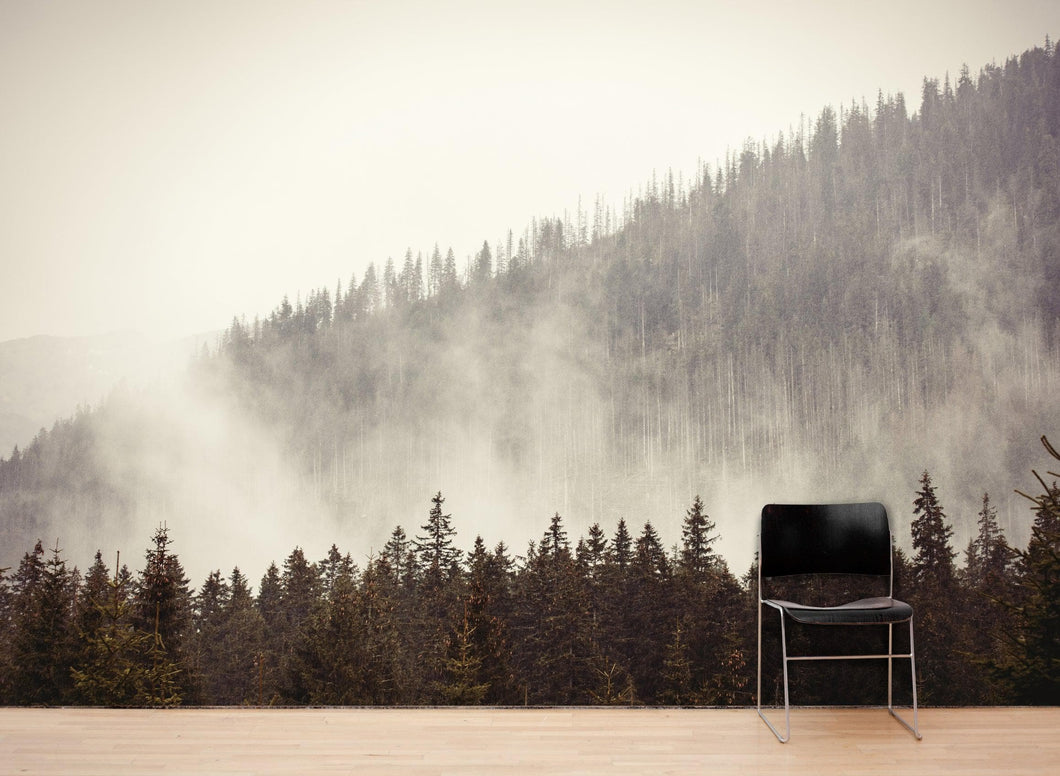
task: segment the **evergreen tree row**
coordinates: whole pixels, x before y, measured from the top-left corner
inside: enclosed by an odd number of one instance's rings
[[[490,550],[479,537],[466,555],[455,545],[456,531],[439,492],[415,537],[396,526],[382,551],[362,568],[334,545],[325,558],[311,562],[299,547],[267,569],[254,596],[247,578],[237,567],[228,577],[213,571],[197,591],[191,591],[166,526],[158,528],[141,570],[109,569],[99,553],[86,573],[68,567],[58,546],[46,552],[39,541],[10,576],[0,577],[0,703],[27,705],[80,704],[105,706],[244,705],[463,705],[582,704],[751,705],[754,701],[756,568],[737,578],[712,547],[719,536],[698,496],[684,513],[680,543],[668,549],[650,521],[635,532],[621,519],[609,537],[598,524],[573,542],[559,513],[519,558],[502,543]],[[1032,537],[1025,551],[1009,549],[989,496],[983,494],[977,532],[958,568],[949,521],[929,472],[922,473],[912,505],[912,553],[895,552],[896,595],[914,603],[920,694],[923,704],[1060,703],[1060,586],[1060,488],[1039,476],[1042,493],[1029,497],[1035,517]],[[791,689],[799,703],[879,703],[885,686],[885,666],[797,667]],[[836,636],[793,627],[792,650],[826,646]],[[795,578],[787,583],[803,601],[836,594],[836,588]],[[764,702],[775,702],[780,656],[766,652]],[[862,641],[872,651],[876,634]]]

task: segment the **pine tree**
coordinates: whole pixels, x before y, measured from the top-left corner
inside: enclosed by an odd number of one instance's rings
[[[12,579],[12,593],[17,601],[32,595],[39,585],[44,573],[45,564],[43,559],[44,553],[42,542],[38,539],[33,550],[24,554]]]
[[[321,595],[321,583],[319,569],[316,564],[309,563],[301,547],[295,547],[284,561],[283,571],[280,578],[281,592],[277,625],[280,633],[275,638],[277,669],[275,677],[280,684],[280,693],[287,702],[300,703],[310,702],[306,693],[311,689],[302,680],[303,669],[300,663],[303,657],[295,653],[302,647],[314,617],[319,616],[319,609],[326,604]]]
[[[624,519],[620,518],[616,528],[615,536],[612,542],[612,546],[611,553],[613,561],[621,571],[625,571],[629,564],[632,558],[632,540],[628,530]]]
[[[67,569],[57,542],[48,561],[40,563],[39,541],[33,555],[26,555],[16,575],[19,585],[14,603],[16,627],[12,647],[12,660],[16,670],[13,679],[13,694],[15,702],[22,705],[57,704],[69,699],[72,689],[71,669],[77,659],[77,642],[75,615],[77,576]]]
[[[589,528],[587,539],[582,546],[584,551],[580,554],[587,569],[589,576],[594,576],[607,560],[608,543],[603,531],[597,522]]]
[[[421,261],[414,265],[411,248],[408,248],[405,255],[402,269],[399,278],[400,296],[402,303],[409,304],[419,299],[422,268]]]
[[[590,666],[593,653],[588,587],[570,552],[561,518],[556,514],[542,540],[540,551],[531,543],[523,567],[517,577],[515,608],[515,652],[513,656],[518,672],[526,683],[524,694],[531,702],[564,704],[586,702],[593,683]]]
[[[594,694],[597,698],[611,698],[607,703],[615,703],[620,694],[628,703],[636,694],[629,671],[632,654],[640,637],[635,630],[631,600],[636,584],[632,571],[633,543],[624,520],[620,518],[613,538],[606,550],[604,564],[598,569],[590,589],[591,620],[594,655],[592,670],[596,678]]]
[[[655,576],[668,579],[670,572],[670,564],[658,534],[649,520],[644,526],[642,533],[637,539],[634,560],[635,567],[640,574],[646,577]]]
[[[999,526],[996,511],[987,492],[983,494],[982,507],[978,515],[978,532],[975,538],[970,542],[966,558],[967,579],[973,589],[997,591],[998,587],[1003,585],[1009,576],[1011,566],[1012,552]]]
[[[984,493],[979,514],[977,536],[970,541],[963,578],[968,608],[965,618],[970,625],[973,655],[977,665],[989,667],[1003,659],[1002,647],[1006,634],[1011,633],[1015,626],[1013,615],[1002,602],[1012,599],[1015,588],[1011,560],[1013,555],[999,527],[995,510],[988,495]],[[972,702],[996,704],[1005,701],[1005,692],[995,673],[986,671],[973,691]]]
[[[421,669],[417,654],[409,649],[410,639],[402,631],[403,623],[399,621],[394,604],[388,592],[392,587],[378,562],[369,564],[363,576],[357,603],[356,621],[360,624],[363,637],[363,659],[359,668],[360,694],[363,703],[376,704],[408,704],[422,701],[418,694],[422,678],[417,675]]]
[[[427,287],[427,297],[431,298],[437,295],[441,287],[443,272],[442,260],[438,244],[435,243],[429,262],[428,268]]]
[[[380,620],[380,639],[393,639],[395,646],[390,647],[394,661],[384,673],[392,676],[391,683],[385,691],[388,697],[401,699],[401,702],[421,702],[416,695],[422,686],[418,674],[422,666],[418,660],[424,636],[422,626],[424,615],[419,589],[417,556],[414,547],[401,526],[397,526],[392,532],[380,556],[372,562],[366,572],[362,588],[365,599],[374,612],[386,612]],[[372,692],[383,693],[383,689],[379,687]]]
[[[443,513],[444,499],[439,491],[431,500],[432,505],[427,520],[413,544],[417,559],[418,579],[416,606],[409,614],[408,646],[419,657],[424,682],[423,691],[431,703],[441,700],[436,693],[444,685],[443,674],[447,656],[446,651],[452,625],[458,616],[463,598],[463,582],[460,565],[462,553],[452,543],[456,532],[451,523],[451,515]]]
[[[451,515],[443,514],[442,505],[445,500],[439,491],[431,500],[432,505],[427,522],[421,527],[422,533],[413,543],[417,558],[420,574],[427,585],[439,585],[453,576],[458,571],[462,552],[454,546],[453,539],[456,533],[451,524]]]
[[[256,608],[261,617],[264,630],[262,648],[262,653],[257,662],[258,677],[261,685],[259,689],[260,700],[270,704],[279,694],[279,664],[284,651],[285,635],[287,631],[283,607],[283,584],[278,566],[273,561],[267,569],[260,582],[255,602]]]
[[[1043,491],[1037,496],[1022,494],[1031,501],[1035,516],[1031,538],[1025,551],[1018,552],[1020,593],[1010,605],[1017,617],[1018,627],[1009,636],[1006,656],[999,668],[999,673],[1010,685],[1016,702],[1038,705],[1060,705],[1060,489],[1055,481],[1048,483],[1034,471]],[[1040,439],[1050,455],[1060,462],[1060,455],[1044,436]],[[1049,471],[1050,476],[1060,477],[1057,472]]]
[[[683,690],[681,703],[705,703],[711,705],[727,705],[749,700],[739,694],[747,682],[742,673],[743,641],[747,611],[743,608],[743,592],[722,558],[716,555],[712,546],[717,539],[714,523],[706,514],[698,495],[685,516],[674,584],[675,588],[674,605],[680,629],[680,641],[667,646],[667,655],[671,655],[678,645],[687,652],[691,674]],[[672,698],[675,690],[669,689]]]
[[[105,590],[93,592],[89,598],[87,586],[84,597],[95,613],[82,621],[95,624],[81,631],[82,646],[77,664],[71,671],[78,700],[89,705],[115,707],[154,705],[155,689],[166,683],[165,672],[171,669],[171,664],[165,661],[159,666],[149,665],[146,659],[151,652],[154,636],[133,626],[132,578],[127,568],[116,569]]]
[[[284,666],[286,695],[292,702],[316,705],[349,705],[360,701],[359,684],[365,660],[362,629],[357,616],[357,594],[356,581],[351,573],[346,573],[336,577],[330,595],[315,608],[294,637],[294,642]]]
[[[443,268],[440,290],[443,292],[448,293],[455,291],[459,286],[459,280],[457,271],[455,255],[451,246],[447,251]]]
[[[629,609],[625,619],[626,639],[631,648],[628,654],[629,666],[638,698],[648,703],[656,702],[662,689],[662,666],[666,642],[671,629],[668,625],[674,621],[672,581],[669,562],[658,534],[649,520],[637,539],[632,566],[631,586],[627,602]]]
[[[282,610],[282,598],[283,592],[279,569],[274,562],[269,565],[260,583],[256,604],[268,628],[272,631],[277,632],[281,630]]]
[[[77,630],[81,634],[94,632],[101,623],[101,615],[98,604],[108,600],[110,589],[110,573],[102,558],[102,552],[98,549],[95,554],[93,563],[85,575],[77,602]]]
[[[490,248],[488,242],[484,240],[481,250],[475,256],[474,268],[472,278],[473,282],[480,284],[490,279],[493,273],[493,260]]]
[[[700,497],[696,495],[692,505],[687,511],[682,530],[683,542],[680,555],[680,566],[683,571],[695,579],[702,579],[715,568],[718,561],[711,545],[720,537],[713,534],[716,525],[706,514]]]
[[[372,314],[381,309],[382,305],[381,291],[374,262],[370,262],[363,276],[359,293],[365,314]]]
[[[403,528],[399,525],[394,528],[381,554],[380,562],[390,574],[395,584],[407,588],[411,588],[415,581],[416,567],[416,553]]]
[[[201,688],[203,703],[218,704],[225,695],[225,677],[218,672],[223,658],[223,647],[221,635],[226,623],[232,591],[218,569],[210,573],[195,599],[194,634],[191,645],[192,669],[196,676],[196,684]]]
[[[468,560],[467,590],[464,601],[462,621],[451,631],[447,668],[449,686],[456,684],[465,688],[483,687],[481,697],[474,698],[475,702],[487,702],[497,704],[513,703],[516,699],[512,670],[507,621],[510,608],[503,545],[494,553],[488,552],[482,539],[478,535]],[[475,670],[470,673],[473,659]]]
[[[383,290],[386,309],[393,309],[398,302],[399,294],[399,290],[397,276],[392,257],[388,257],[384,266],[383,279]]]
[[[311,614],[321,599],[321,583],[319,569],[316,564],[309,563],[301,547],[295,547],[285,561],[281,580],[281,593],[280,606],[283,614],[281,622],[285,638],[289,643],[293,641],[298,631]]]
[[[975,669],[970,658],[972,645],[969,623],[963,615],[968,605],[963,592],[958,586],[954,561],[955,554],[949,543],[952,532],[937,496],[929,473],[925,471],[920,480],[920,488],[914,501],[914,518],[911,524],[912,541],[914,553],[911,563],[912,577],[910,581],[912,603],[917,616],[916,635],[917,678],[921,685],[921,699],[926,704],[958,704],[965,701],[977,683]]]
[[[194,689],[186,651],[186,642],[191,626],[192,605],[188,582],[178,558],[169,548],[171,542],[166,526],[160,526],[153,536],[154,548],[146,552],[146,566],[140,573],[135,593],[134,624],[137,629],[152,636],[145,658],[147,674],[152,682],[145,690],[147,706],[168,706],[179,705],[187,694],[194,694]]]
[[[320,571],[322,590],[322,595],[329,596],[334,587],[336,580],[344,576],[357,576],[357,570],[350,554],[343,555],[338,549],[336,545],[332,544],[325,559],[321,560],[317,565]]]
[[[228,585],[229,594],[227,602],[219,620],[216,635],[219,645],[216,655],[215,680],[214,689],[216,702],[227,705],[260,704],[264,702],[264,669],[265,629],[264,620],[256,605],[245,577],[236,566],[230,575]]]
[[[925,471],[920,478],[921,489],[914,501],[914,519],[911,526],[914,554],[912,566],[915,583],[921,587],[930,586],[941,593],[951,590],[955,581],[954,552],[949,543],[953,530],[946,522],[946,516],[938,500],[929,472]]]
[[[570,558],[570,546],[567,538],[567,534],[562,525],[562,519],[558,512],[551,518],[549,530],[544,534],[540,546],[540,554],[555,561]]]

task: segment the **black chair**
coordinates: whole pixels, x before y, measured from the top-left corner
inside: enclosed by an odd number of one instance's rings
[[[893,598],[893,564],[891,534],[885,507],[878,503],[817,505],[768,505],[763,508],[759,535],[757,712],[782,744],[790,739],[790,711],[788,677],[788,663],[795,661],[856,659],[886,659],[888,663],[888,711],[919,740],[914,650],[913,645],[912,607]],[[838,606],[809,606],[789,601],[763,597],[763,581],[795,575],[873,575],[887,578],[887,596],[858,599]],[[887,654],[821,655],[788,656],[785,618],[801,624],[815,626],[836,625],[857,626],[886,625],[888,629]],[[776,609],[780,619],[786,733],[783,737],[762,711],[762,605]],[[909,658],[911,671],[913,721],[912,726],[894,710],[892,695],[893,662],[895,658]],[[909,626],[909,652],[894,653],[894,625],[907,622]]]

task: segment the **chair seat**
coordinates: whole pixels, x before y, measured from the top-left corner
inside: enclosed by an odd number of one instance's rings
[[[820,607],[808,606],[784,600],[770,599],[765,602],[781,607],[794,621],[805,624],[845,624],[849,625],[904,622],[912,619],[913,611],[911,606],[901,601],[886,596],[859,600],[833,607]]]

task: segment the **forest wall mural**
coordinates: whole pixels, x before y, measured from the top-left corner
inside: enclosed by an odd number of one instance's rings
[[[751,142],[692,177],[656,175],[618,209],[598,202],[569,216],[538,219],[459,262],[450,249],[415,253],[278,304],[268,317],[237,318],[175,384],[148,391],[117,391],[101,404],[58,422],[0,461],[0,537],[7,569],[0,585],[0,702],[24,704],[641,704],[748,705],[754,700],[754,521],[766,501],[880,500],[889,509],[897,545],[897,594],[916,606],[923,704],[1057,703],[1055,568],[1060,526],[1054,455],[1060,363],[1060,60],[1051,44],[952,79],[928,78],[913,105],[900,93],[822,111],[774,141]],[[878,701],[860,667],[822,685],[793,677],[804,702]],[[117,537],[143,536],[143,556],[110,558]],[[332,548],[307,557],[304,546],[327,535]],[[214,553],[253,544],[231,561]],[[191,582],[185,567],[216,569]]]

